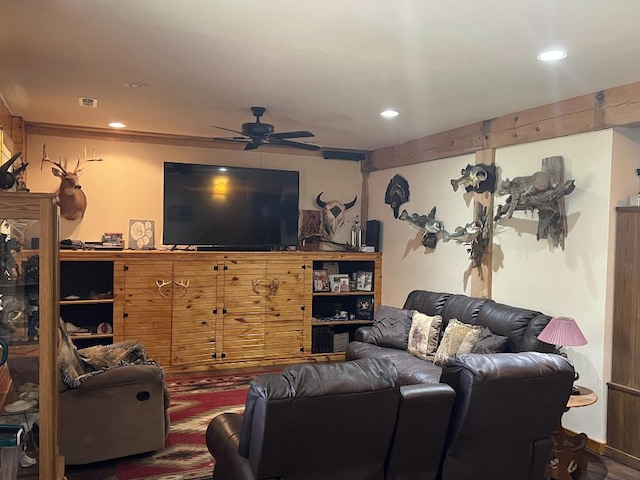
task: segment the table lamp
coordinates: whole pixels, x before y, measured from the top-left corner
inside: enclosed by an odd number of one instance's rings
[[[554,345],[558,348],[562,347],[586,345],[588,343],[576,322],[574,318],[566,317],[553,317],[537,337],[540,341]],[[572,391],[572,395],[577,395],[579,392],[574,384]],[[574,381],[579,380],[579,375],[576,371]],[[566,353],[561,355],[566,357]]]

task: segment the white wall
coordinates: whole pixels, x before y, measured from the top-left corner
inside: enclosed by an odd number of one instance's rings
[[[576,190],[565,198],[568,221],[568,233],[564,250],[552,247],[547,240],[536,241],[537,216],[517,211],[511,220],[501,220],[496,227],[494,239],[492,297],[499,302],[537,310],[550,315],[562,315],[575,317],[589,342],[586,346],[565,349],[581,376],[579,383],[594,390],[600,399],[596,405],[569,411],[562,420],[568,429],[586,432],[594,441],[606,441],[606,381],[609,375],[613,245],[614,235],[612,228],[616,201],[635,191],[629,191],[629,177],[638,186],[635,170],[629,171],[629,151],[639,146],[622,133],[615,133],[622,159],[612,168],[614,131],[606,130],[499,149],[496,153],[496,163],[502,178],[527,175],[540,170],[542,158],[559,155],[564,157],[566,179],[575,179]],[[390,207],[383,202],[387,182],[398,172],[410,182],[411,201],[403,206],[410,212],[427,213],[434,204],[438,207],[438,218],[444,221],[447,231],[472,220],[474,203],[464,191],[453,192],[450,182],[466,164],[475,162],[475,156],[469,155],[371,173],[369,178],[370,202],[369,217],[383,220],[383,303],[400,306],[411,289],[423,289],[469,294],[468,270],[470,263],[465,247],[451,243],[439,243],[434,251],[426,250],[405,223],[394,219]],[[504,197],[496,197],[496,204],[504,203]],[[636,152],[633,159],[640,159],[640,152]]]
[[[97,157],[104,158],[103,162],[85,163],[81,182],[88,200],[88,206],[83,220],[73,222],[61,218],[61,238],[70,238],[85,241],[100,241],[104,232],[127,232],[130,219],[149,219],[155,221],[156,247],[161,246],[162,239],[163,165],[164,161],[242,166],[300,171],[300,209],[320,209],[315,203],[316,196],[322,191],[324,200],[351,201],[356,194],[360,199],[348,213],[349,220],[360,214],[362,178],[359,162],[328,160],[317,157],[263,153],[259,150],[250,152],[111,141],[97,141],[59,137],[28,135],[27,148],[30,165],[27,170],[27,183],[32,192],[53,192],[59,187],[59,180],[51,172],[52,165],[46,162],[40,171],[43,143],[47,143],[47,153],[49,158],[56,161],[69,159],[71,169],[75,164],[78,152],[82,155],[85,144],[89,155],[95,147]],[[337,241],[345,242],[349,237],[350,224],[346,223],[336,237]]]
[[[576,190],[565,198],[568,232],[564,250],[552,247],[547,240],[536,241],[537,217],[518,211],[511,221],[500,222],[493,240],[503,259],[501,267],[493,269],[493,297],[496,301],[538,310],[550,315],[574,316],[589,343],[584,346],[564,349],[581,376],[578,383],[594,390],[600,399],[599,403],[588,408],[572,409],[563,418],[564,426],[574,431],[584,431],[593,439],[604,442],[606,438],[605,326],[610,319],[607,310],[607,281],[609,245],[612,240],[609,232],[612,149],[612,130],[559,138],[497,150],[496,162],[502,170],[502,175],[510,177],[526,175],[540,169],[542,158],[558,155],[564,156],[565,178],[575,180]]]

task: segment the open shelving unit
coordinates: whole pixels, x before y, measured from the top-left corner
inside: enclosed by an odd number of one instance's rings
[[[92,260],[88,261],[62,260],[60,266],[60,313],[63,320],[71,323],[77,327],[89,330],[85,333],[76,333],[69,331],[70,337],[79,348],[100,344],[108,344],[113,343],[114,299],[113,289],[114,273],[114,262],[107,260]],[[104,323],[111,326],[111,333],[99,333],[98,326]]]
[[[363,326],[372,324],[375,306],[379,305],[381,296],[381,261],[380,256],[361,256],[357,253],[337,255],[333,259],[327,253],[313,261],[313,271],[326,270],[329,276],[333,274],[347,275],[349,279],[349,291],[312,291],[312,317],[311,321],[312,337],[311,354],[325,354],[342,356],[347,343],[354,339],[356,330]],[[357,286],[356,278],[360,272],[370,272],[372,280],[371,286],[366,290],[356,290]],[[361,305],[369,305],[368,309],[364,310]]]

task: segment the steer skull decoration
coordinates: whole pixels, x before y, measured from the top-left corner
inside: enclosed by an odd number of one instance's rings
[[[61,182],[57,192],[57,203],[59,207],[61,216],[68,220],[78,220],[83,218],[87,205],[87,201],[86,196],[81,188],[79,177],[82,171],[81,165],[86,162],[99,161],[103,160],[100,158],[95,158],[95,149],[92,153],[92,157],[87,159],[86,146],[84,150],[84,160],[81,160],[79,153],[75,169],[71,172],[66,170],[60,162],[54,162],[47,157],[46,142],[43,146],[43,155],[41,163],[41,170],[44,162],[48,162],[54,165],[51,172],[56,176],[60,178]]]
[[[321,199],[322,192],[317,196],[316,201],[317,205],[322,209],[322,224],[325,232],[331,239],[338,229],[343,225],[345,218],[345,212],[354,206],[357,200],[357,194],[351,202],[344,204],[336,200],[328,201],[326,202]]]

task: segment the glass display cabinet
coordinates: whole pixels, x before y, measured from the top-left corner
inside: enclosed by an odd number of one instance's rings
[[[58,303],[59,271],[58,213],[54,194],[35,194],[23,192],[0,192],[0,346],[2,350],[0,370],[0,430],[23,427],[24,433],[20,440],[21,448],[6,448],[11,443],[1,443],[0,449],[3,460],[12,451],[14,464],[19,463],[17,475],[24,478],[62,479],[64,475],[64,460],[59,453],[57,440],[58,432],[58,402],[60,377],[57,360],[59,307]],[[0,466],[0,477],[5,478],[7,462],[3,462],[5,472]]]

